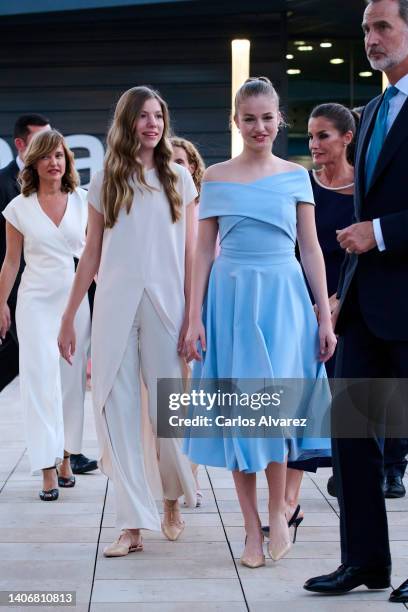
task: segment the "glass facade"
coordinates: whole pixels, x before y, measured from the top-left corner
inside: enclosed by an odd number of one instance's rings
[[[326,102],[338,102],[350,108],[362,107],[371,99],[380,93],[382,88],[381,73],[372,70],[367,60],[361,35],[359,39],[342,39],[318,37],[314,36],[302,37],[290,36],[287,47],[288,101],[287,121],[289,125],[288,133],[289,141],[288,145],[289,158],[308,164],[310,160],[307,137],[307,126],[309,114],[315,105]]]

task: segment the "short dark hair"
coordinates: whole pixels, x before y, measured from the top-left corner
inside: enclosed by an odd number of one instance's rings
[[[21,138],[25,140],[30,132],[29,126],[45,126],[50,124],[50,120],[41,114],[34,113],[30,114],[25,114],[18,117],[15,123],[14,128],[14,134],[13,132],[14,139]]]
[[[402,20],[408,25],[408,0],[395,0],[399,5],[399,13]],[[381,1],[379,0],[365,0],[367,5]]]

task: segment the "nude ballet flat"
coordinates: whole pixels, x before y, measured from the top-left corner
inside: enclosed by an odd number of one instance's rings
[[[245,566],[249,568],[254,569],[265,565],[265,558],[264,554],[262,554],[256,557],[251,557],[243,555],[241,556],[240,561],[241,565]],[[245,538],[245,544],[246,546],[247,539],[247,535]],[[262,540],[263,542],[263,538],[262,536]]]
[[[185,522],[181,519],[179,511],[178,500],[172,500],[164,499],[164,517],[161,525],[162,531],[168,540],[173,541],[177,540],[183,531],[185,526]]]
[[[103,553],[105,557],[116,557],[125,556],[132,552],[139,552],[143,551],[143,543],[141,535],[139,537],[139,542],[135,545],[129,546],[122,542],[121,541],[122,536],[128,533],[128,530],[122,530],[121,534],[118,539],[104,549]],[[132,537],[130,533],[130,537]]]

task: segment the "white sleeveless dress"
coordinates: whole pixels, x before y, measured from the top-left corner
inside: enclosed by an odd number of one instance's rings
[[[19,344],[20,382],[21,396],[25,418],[28,451],[32,472],[54,465],[63,457],[64,445],[64,431],[60,363],[57,339],[62,316],[73,283],[75,271],[73,256],[79,258],[84,247],[87,218],[86,192],[80,188],[69,195],[66,210],[59,226],[55,225],[42,208],[35,193],[27,197],[20,195],[13,199],[3,211],[4,218],[24,236],[24,257],[26,264],[18,291],[16,314],[16,321]],[[79,309],[75,321],[76,332],[79,337],[87,336],[83,329],[90,326],[89,304],[86,296]]]

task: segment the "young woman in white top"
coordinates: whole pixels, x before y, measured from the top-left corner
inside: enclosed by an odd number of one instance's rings
[[[167,106],[157,93],[146,87],[134,87],[121,95],[108,136],[104,169],[93,178],[88,194],[89,222],[86,246],[78,267],[76,278],[63,319],[59,339],[60,353],[69,361],[75,346],[74,320],[76,311],[94,275],[99,272],[93,315],[92,356],[93,402],[101,452],[100,467],[112,480],[115,488],[118,527],[122,530],[119,539],[105,549],[105,556],[121,556],[143,548],[140,529],[160,530],[160,519],[146,474],[143,458],[139,372],[148,390],[150,416],[154,431],[157,424],[157,378],[182,378],[182,361],[177,351],[179,339],[183,340],[188,324],[189,289],[194,232],[194,203],[197,193],[189,172],[171,161],[172,152],[168,136],[169,120]],[[188,459],[181,454],[179,440],[169,438],[156,440],[164,502],[164,517],[161,527],[168,540],[176,540],[184,528],[177,498],[183,494],[189,506],[195,506],[195,486]]]
[[[62,135],[54,129],[35,134],[25,155],[25,167],[21,174],[22,193],[11,201],[2,213],[6,217],[7,251],[0,276],[0,296],[1,336],[10,324],[7,300],[18,271],[23,247],[26,264],[18,291],[16,319],[19,342],[20,382],[21,396],[25,420],[28,452],[32,471],[43,470],[43,488],[39,497],[44,501],[56,501],[59,492],[57,487],[72,487],[76,483],[70,467],[69,452],[77,453],[81,451],[85,384],[85,371],[90,332],[90,316],[88,299],[81,300],[77,317],[77,353],[71,369],[60,357],[57,346],[57,338],[61,318],[75,274],[74,257],[79,258],[84,247],[87,221],[86,192],[78,188],[79,178],[75,168],[73,155],[66,145]],[[55,466],[62,461],[59,467],[58,481]]]

